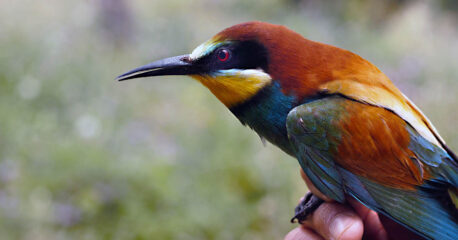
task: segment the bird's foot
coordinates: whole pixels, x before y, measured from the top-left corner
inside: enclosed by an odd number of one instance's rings
[[[305,196],[303,200],[296,206],[295,210],[295,214],[293,218],[291,219],[291,223],[294,223],[296,219],[300,224],[304,221],[305,221],[308,216],[309,215],[315,211],[324,201],[316,196],[310,192],[305,195]]]

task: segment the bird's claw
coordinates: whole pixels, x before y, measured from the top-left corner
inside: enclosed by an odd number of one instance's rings
[[[294,217],[290,220],[292,224],[293,223],[294,223],[297,218],[298,223],[300,224],[304,221],[305,221],[309,214],[313,213],[324,201],[316,196],[310,192],[305,195],[305,196],[303,200],[297,205],[295,209],[295,213]]]

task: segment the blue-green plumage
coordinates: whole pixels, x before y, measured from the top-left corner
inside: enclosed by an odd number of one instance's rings
[[[391,218],[412,230],[429,239],[455,239],[458,235],[458,220],[455,207],[452,203],[448,194],[448,190],[458,187],[457,180],[458,167],[455,160],[445,151],[427,141],[410,126],[405,125],[411,139],[409,149],[414,152],[417,159],[410,159],[418,162],[419,168],[423,166],[434,176],[413,189],[406,189],[383,185],[365,177],[354,174],[336,163],[338,157],[335,154],[344,134],[353,134],[346,132],[342,132],[340,122],[347,118],[346,107],[350,106],[356,109],[361,103],[340,97],[329,97],[299,106],[292,110],[287,118],[287,130],[297,157],[303,169],[312,182],[321,192],[339,202],[345,202],[345,194],[352,196],[368,207]],[[377,118],[371,121],[385,121]]]
[[[282,93],[279,83],[274,82],[260,91],[252,98],[245,102],[234,107],[230,108],[231,112],[245,125],[249,126],[261,136],[277,146],[290,155],[295,156],[287,135],[286,124],[286,118],[290,110],[294,108],[297,104],[296,98],[292,96],[288,96]]]
[[[409,148],[417,153],[419,160],[432,167],[437,174],[436,180],[429,181],[413,192],[384,186],[352,173],[337,165],[331,153],[335,152],[341,136],[340,128],[334,123],[346,115],[344,106],[349,100],[338,96],[328,97],[323,99],[315,98],[300,102],[296,98],[283,94],[278,83],[273,83],[261,91],[254,97],[246,102],[230,109],[241,122],[249,126],[262,136],[289,154],[297,157],[302,168],[317,188],[329,197],[341,202],[345,202],[345,194],[351,195],[366,206],[390,217],[414,231],[429,238],[453,239],[458,232],[455,216],[451,215],[453,205],[438,201],[441,194],[447,199],[447,181],[456,184],[456,164],[445,151],[430,143],[415,132],[412,128],[408,127],[412,140]],[[433,187],[440,188],[435,191],[426,191]],[[406,214],[406,211],[417,212],[416,214]],[[432,184],[433,181],[439,181],[439,184]]]
[[[417,154],[418,160],[428,168],[437,176],[418,187],[416,191],[404,190],[381,185],[364,177],[356,175],[336,164],[334,155],[340,143],[342,135],[341,129],[336,123],[347,116],[345,109],[345,104],[363,104],[338,96],[331,96],[308,99],[301,101],[292,96],[288,96],[283,93],[279,84],[275,82],[266,87],[251,99],[230,109],[244,125],[248,125],[260,135],[279,147],[290,155],[297,157],[303,170],[318,189],[330,198],[340,202],[345,202],[345,195],[352,196],[365,205],[370,208],[384,214],[421,235],[431,239],[453,239],[458,233],[458,225],[454,213],[453,204],[441,200],[448,201],[447,188],[451,186],[457,186],[457,164],[447,152],[432,144],[419,135],[414,129],[407,125],[407,129],[412,138],[409,148]]]

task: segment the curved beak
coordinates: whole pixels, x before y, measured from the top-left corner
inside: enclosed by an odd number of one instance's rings
[[[118,81],[122,81],[130,79],[148,77],[152,76],[175,75],[186,75],[195,74],[199,72],[196,66],[194,66],[190,60],[189,55],[182,55],[159,60],[145,65],[132,70],[121,75],[116,78]]]

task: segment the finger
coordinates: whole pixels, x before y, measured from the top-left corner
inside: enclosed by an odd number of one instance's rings
[[[386,231],[380,220],[379,215],[375,211],[371,210],[353,198],[348,197],[347,200],[362,220],[364,225],[364,235],[363,239],[386,240],[388,240],[388,236]]]
[[[298,227],[292,230],[285,236],[284,240],[325,240],[312,230],[308,228],[301,226],[302,227]]]
[[[308,226],[317,232],[318,234],[326,239],[351,240],[359,240],[362,238],[364,230],[364,226],[362,221],[360,217],[350,208],[344,205],[334,202],[332,203],[324,203],[315,211],[311,217],[304,222],[304,226]]]
[[[323,194],[315,187],[311,181],[306,175],[302,169],[300,171],[301,175],[305,182],[308,188],[314,195],[327,202],[334,201]]]

